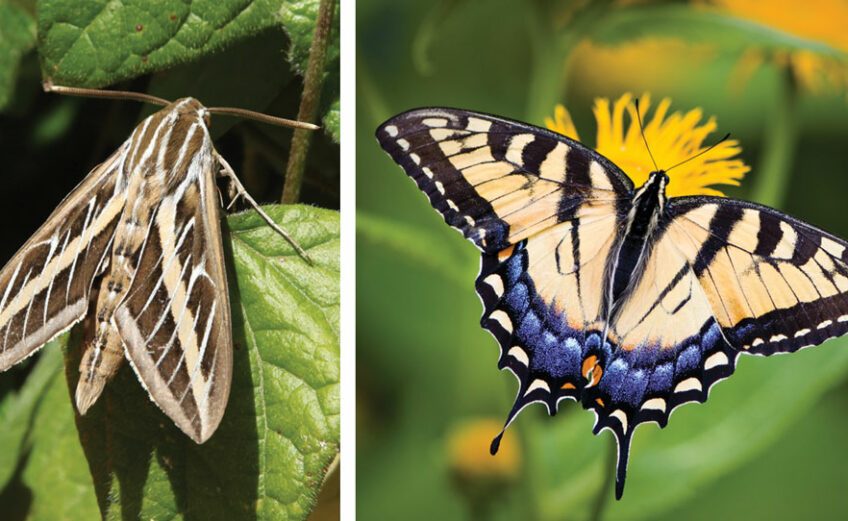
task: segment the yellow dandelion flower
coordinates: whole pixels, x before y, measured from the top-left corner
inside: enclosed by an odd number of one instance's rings
[[[645,93],[638,101],[643,116],[645,137],[659,167],[665,169],[686,161],[669,172],[669,182],[666,192],[669,197],[688,195],[725,195],[711,186],[716,184],[737,185],[750,168],[735,156],[742,150],[736,140],[727,140],[716,145],[709,153],[698,155],[708,147],[703,144],[706,137],[718,127],[713,116],[702,124],[703,113],[699,107],[686,113],[676,112],[668,114],[671,101],[668,97],[661,101],[650,120],[646,117],[650,107],[650,97]],[[598,125],[595,149],[620,167],[633,181],[636,186],[643,184],[655,168],[641,136],[632,94],[626,92],[611,105],[607,98],[596,99],[593,111]],[[574,139],[580,139],[566,109],[558,104],[553,119],[546,118],[548,128]],[[625,124],[624,112],[629,114],[629,125]]]

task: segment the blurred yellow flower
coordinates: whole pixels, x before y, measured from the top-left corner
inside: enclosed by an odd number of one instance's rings
[[[732,15],[757,22],[796,36],[826,44],[835,50],[848,54],[848,32],[845,27],[848,22],[848,3],[843,0],[806,0],[802,3],[795,0],[774,0],[767,2],[755,0],[700,0],[696,3],[707,3],[712,7],[721,9]],[[848,66],[844,60],[840,60],[828,55],[807,50],[777,51],[770,55],[772,61],[790,68],[801,86],[813,92],[818,92],[829,86],[845,90],[848,86]],[[750,49],[741,61],[741,74],[749,72],[754,64],[769,58],[756,49]]]
[[[449,460],[453,473],[467,479],[479,479],[494,478],[511,480],[519,475],[521,461],[521,451],[514,437],[503,437],[497,456],[492,456],[488,450],[494,435],[501,431],[503,422],[495,419],[477,419],[462,424],[453,429],[450,433],[447,440]]]
[[[493,507],[498,499],[502,498],[512,489],[515,482],[519,479],[522,461],[521,451],[514,437],[504,437],[497,455],[493,456],[488,451],[493,436],[502,430],[502,422],[495,419],[477,419],[460,424],[451,430],[447,439],[447,449],[450,475],[456,490],[466,502],[474,519],[489,519],[488,513]]]
[[[667,114],[672,101],[665,97],[659,104],[649,122],[646,116],[650,107],[650,97],[645,93],[639,100],[640,111],[643,117],[645,137],[659,167],[664,170],[684,161],[687,161],[669,172],[669,182],[666,192],[669,197],[688,195],[725,195],[710,186],[718,184],[736,185],[750,169],[741,159],[734,158],[741,150],[736,140],[727,140],[720,143],[708,153],[697,156],[708,147],[703,146],[704,139],[717,128],[714,116],[702,124],[703,113],[699,107],[684,114],[680,112]],[[641,136],[632,94],[626,93],[615,101],[611,111],[609,99],[596,98],[594,112],[598,127],[595,149],[620,167],[633,181],[636,186],[643,184],[655,168]],[[579,137],[568,112],[561,104],[555,108],[554,118],[546,118],[546,124],[549,129],[575,139]],[[625,128],[624,114],[626,110],[630,117],[630,124]]]

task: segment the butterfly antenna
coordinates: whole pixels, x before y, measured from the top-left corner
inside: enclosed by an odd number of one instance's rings
[[[678,163],[667,169],[666,172],[674,168],[694,159],[708,152],[720,144],[725,141],[730,137],[730,133],[728,133],[718,141],[706,149]]]
[[[85,97],[107,99],[121,99],[132,100],[164,106],[170,104],[170,101],[149,94],[129,91],[105,90],[63,86],[53,84],[51,80],[45,80],[42,85],[45,92],[52,92],[61,94]]]
[[[644,128],[642,122],[639,106],[639,99],[636,99],[634,102],[637,118],[639,125],[640,133],[649,155],[654,166],[656,171],[660,170],[651,152],[646,139],[644,132]]]

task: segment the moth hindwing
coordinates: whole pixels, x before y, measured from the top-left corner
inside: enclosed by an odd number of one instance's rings
[[[232,372],[232,345],[230,313],[215,177],[221,165],[207,130],[208,109],[190,97],[172,103],[143,121],[106,161],[92,170],[0,272],[0,372],[26,357],[92,312],[97,324],[85,338],[75,403],[82,415],[93,404],[126,356],[153,401],[192,439],[201,444],[216,430],[227,404]]]

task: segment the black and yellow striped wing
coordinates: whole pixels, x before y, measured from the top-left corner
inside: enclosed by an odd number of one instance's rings
[[[639,192],[616,166],[579,143],[543,129],[491,116],[453,109],[417,109],[392,118],[377,130],[378,141],[418,184],[448,224],[458,229],[482,250],[481,270],[475,286],[485,309],[480,323],[494,335],[502,348],[498,367],[510,369],[519,379],[519,391],[506,425],[528,404],[539,400],[554,415],[559,401],[570,397],[596,413],[595,433],[609,428],[620,445],[616,495],[622,497],[631,436],[638,424],[653,421],[664,427],[673,408],[690,401],[705,402],[711,385],[733,373],[739,353],[764,355],[793,351],[848,332],[848,242],[768,207],[720,197],[656,198],[660,209],[655,222],[641,222],[651,230],[644,236],[644,247],[634,253],[624,247]],[[620,289],[613,282],[622,264],[635,268]],[[496,451],[502,432],[493,440],[492,451]]]
[[[614,214],[616,201],[627,197],[633,188],[632,182],[610,161],[577,142],[546,130],[490,115],[443,108],[426,108],[410,111],[390,119],[377,130],[377,137],[381,145],[417,184],[449,225],[457,229],[486,253],[495,253],[562,222],[572,221],[581,204],[590,199]]]

